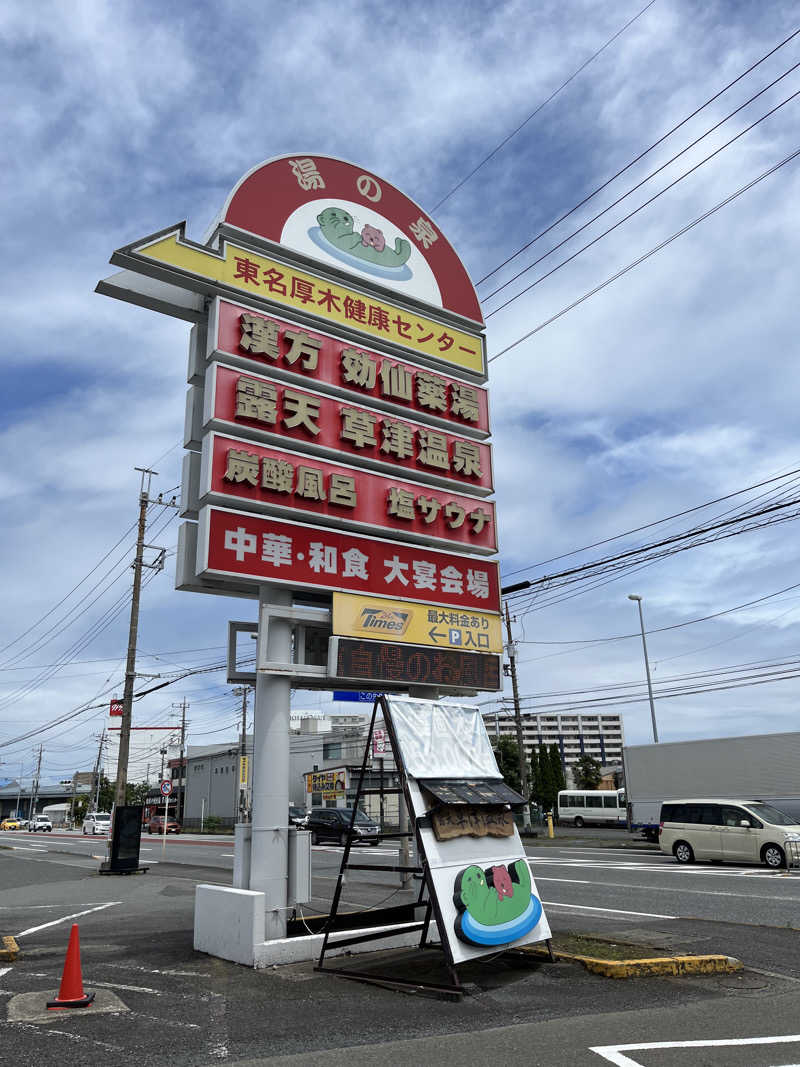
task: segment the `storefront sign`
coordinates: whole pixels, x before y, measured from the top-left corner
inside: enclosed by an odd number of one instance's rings
[[[431,686],[443,690],[453,688],[458,690],[497,691],[502,690],[501,657],[486,653],[475,653],[372,641],[363,641],[335,637],[330,640],[329,673],[333,678],[365,682]]]
[[[311,514],[311,521],[382,530],[389,536],[464,546],[477,554],[497,551],[494,503],[439,488],[401,480],[374,473],[212,432],[204,436],[199,498],[248,502],[242,505],[273,513]]]
[[[200,511],[197,573],[213,578],[233,577],[304,588],[319,588],[346,592],[375,593],[396,599],[431,602],[467,610],[500,612],[498,562],[466,557],[409,544],[395,542],[210,506]]]
[[[249,299],[259,299],[311,315],[333,325],[345,326],[364,334],[424,355],[443,365],[486,377],[486,358],[482,336],[413,312],[395,303],[379,299],[353,286],[341,286],[320,276],[258,252],[237,241],[223,240],[220,253],[185,239],[182,225],[167,232],[145,238],[121,251],[123,257],[169,266],[186,279],[205,280],[214,285],[247,293]]]
[[[503,647],[500,616],[481,612],[463,612],[431,604],[414,604],[402,601],[369,596],[335,593],[333,597],[333,633],[337,635],[444,648],[456,648],[468,651],[501,653]]]
[[[347,772],[345,768],[305,773],[306,793],[318,793],[338,795],[345,795],[347,786]]]
[[[491,453],[488,445],[370,408],[331,397],[214,362],[209,369],[206,380],[204,427],[250,433],[279,445],[290,441],[297,447],[327,453],[333,458],[345,454],[359,463],[404,470],[407,475],[424,479],[451,480],[462,484],[462,488],[485,496],[492,491]]]
[[[225,359],[233,356],[266,367],[280,375],[355,394],[365,401],[375,401],[450,422],[485,435],[489,432],[487,391],[483,388],[352,343],[332,334],[223,299],[216,299],[210,311],[208,342],[209,354]]]

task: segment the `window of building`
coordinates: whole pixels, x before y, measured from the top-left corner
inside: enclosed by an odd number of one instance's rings
[[[341,742],[323,742],[323,759],[326,760],[337,759],[341,758],[342,753],[341,750],[342,749]]]

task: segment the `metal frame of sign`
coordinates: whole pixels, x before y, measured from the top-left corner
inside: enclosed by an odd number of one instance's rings
[[[364,753],[351,818],[330,913],[324,928],[323,944],[314,970],[327,972],[336,976],[402,991],[427,992],[443,999],[460,1000],[464,993],[456,968],[459,964],[454,960],[426,852],[422,828],[423,820],[417,817],[409,782],[397,737],[389,704],[384,695],[375,700],[365,744]],[[422,873],[422,882],[414,909],[425,907],[424,919],[376,932],[362,933],[341,939],[337,937],[329,946],[336,949],[369,941],[419,931],[420,937],[418,948],[440,948],[444,955],[445,966],[451,982],[436,983],[399,977],[395,975],[325,965],[325,958],[331,936],[337,933],[335,927],[345,874],[348,869],[359,870]],[[421,867],[349,863],[349,859],[354,837],[354,826],[371,749],[377,714],[380,708],[400,778],[400,790],[405,796],[408,812],[414,828],[410,835],[416,842]],[[432,916],[439,930],[440,942],[438,946],[427,941]],[[544,943],[552,963],[554,957],[549,937]],[[516,949],[499,947],[498,952],[514,953]],[[379,919],[381,912],[380,908],[372,917]],[[402,833],[390,836],[408,836]]]

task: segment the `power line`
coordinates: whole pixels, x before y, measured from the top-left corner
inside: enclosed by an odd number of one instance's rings
[[[484,302],[494,297],[589,227],[718,129],[726,122],[794,71],[800,66],[800,60],[763,88],[638,182],[600,211],[554,245],[531,263],[516,273],[483,298]],[[536,286],[640,212],[754,128],[799,94],[794,93],[741,131],[617,222],[555,267],[538,278],[533,283],[487,314],[487,320]]]
[[[562,215],[478,281],[476,285],[482,284],[573,214],[641,160],[725,93],[792,40],[800,33],[800,29],[797,29],[743,72],[717,92],[628,163]]]
[[[729,204],[800,155],[800,148],[796,148],[793,152],[763,172],[746,184],[636,259],[565,307],[489,358],[488,362],[493,362],[523,342],[553,323],[626,274]]]
[[[656,0],[651,0],[586,60],[542,102],[509,134],[489,153],[458,183],[433,206],[432,213],[434,213],[510,141],[549,103],[567,87],[574,79],[635,22],[654,4]]]

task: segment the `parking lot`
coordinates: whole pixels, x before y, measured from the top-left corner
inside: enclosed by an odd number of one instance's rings
[[[232,840],[191,837],[142,839],[148,874],[114,879],[96,875],[105,839],[55,834],[48,836],[7,833],[0,840],[0,933],[17,936],[21,952],[17,961],[0,965],[0,997],[9,1012],[19,994],[36,992],[45,1000],[57,990],[71,923],[79,923],[85,987],[102,994],[108,1010],[59,1015],[43,1023],[5,1018],[0,1027],[2,1047],[38,1065],[69,1062],[134,1064],[241,1062],[329,1063],[331,1050],[345,1051],[350,1063],[375,1062],[377,1044],[384,1063],[462,1062],[464,1055],[497,1055],[504,1064],[617,1064],[660,1067],[739,1063],[768,1067],[799,1062],[798,1048],[790,1043],[749,1045],[653,1046],[658,1043],[786,1036],[800,1007],[800,873],[776,875],[756,867],[678,866],[668,857],[621,837],[580,837],[530,844],[527,849],[554,933],[570,931],[653,946],[660,952],[720,952],[742,958],[747,968],[739,974],[616,982],[592,975],[572,963],[522,963],[503,956],[462,969],[468,994],[459,1004],[404,995],[314,972],[313,961],[257,972],[193,952],[192,943],[194,886],[200,882],[231,884]],[[365,910],[410,899],[391,873],[351,872],[344,896],[348,910]],[[314,848],[314,899],[304,913],[325,912],[333,892],[341,855],[338,845]],[[441,955],[433,952],[376,953],[357,958],[359,968],[377,962],[416,976],[442,977]],[[359,851],[359,862],[392,862],[398,853],[389,842]]]

